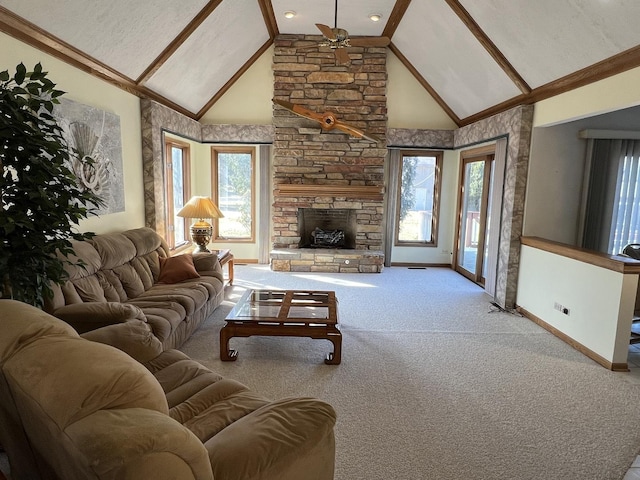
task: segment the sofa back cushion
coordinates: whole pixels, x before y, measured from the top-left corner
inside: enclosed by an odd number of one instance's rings
[[[139,296],[150,288],[156,283],[160,273],[160,258],[169,256],[169,250],[165,241],[152,229],[144,227],[123,232],[97,235],[86,241],[71,241],[75,254],[68,257],[73,264],[66,267],[70,279],[62,286],[53,285],[54,297],[44,305],[47,312],[53,312],[64,305],[87,302],[123,302]],[[76,265],[79,261],[83,265]]]
[[[168,414],[168,406],[162,388],[149,371],[125,353],[109,346],[82,339],[69,325],[27,304],[10,300],[0,300],[0,375],[0,442],[4,445],[12,459],[19,458],[16,478],[37,478],[19,470],[35,464],[55,465],[73,456],[74,449],[64,432],[67,427],[99,411],[138,408]]]

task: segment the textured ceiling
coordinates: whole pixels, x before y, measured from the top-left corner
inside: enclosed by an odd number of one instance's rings
[[[462,125],[520,103],[529,103],[640,65],[640,29],[635,25],[640,16],[639,0],[341,0],[336,13],[334,0],[165,0],[112,0],[108,2],[87,2],[83,0],[0,0],[0,30],[89,70],[137,94],[148,96],[199,119],[250,65],[267,49],[278,34],[319,34],[315,22],[345,28],[351,36],[389,36],[391,49],[457,124]],[[369,14],[381,14],[380,22],[371,22]],[[284,11],[296,11],[295,18],[285,19]]]

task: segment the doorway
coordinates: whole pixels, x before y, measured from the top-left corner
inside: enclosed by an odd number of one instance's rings
[[[495,169],[495,145],[461,153],[461,170],[459,186],[457,237],[455,257],[455,270],[484,288],[489,264],[489,244],[491,221],[493,180]]]

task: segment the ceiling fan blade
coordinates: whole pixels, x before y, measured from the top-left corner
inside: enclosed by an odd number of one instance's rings
[[[325,38],[332,40],[336,40],[336,37],[333,31],[329,26],[321,24],[315,24],[317,28],[321,31]]]
[[[307,109],[299,105],[285,101],[276,99],[272,99],[273,103],[283,107],[291,112],[303,117],[319,122],[323,130],[329,131],[336,128],[344,132],[357,138],[363,138],[372,142],[380,143],[381,139],[356,127],[337,120],[334,113],[327,111],[320,114]]]
[[[318,122],[323,123],[323,114],[319,114],[303,107],[302,106],[285,101],[276,99],[272,99],[273,103],[279,105],[292,112],[298,115]]]
[[[347,124],[340,121],[336,121],[334,126],[340,130],[353,136],[357,138],[363,138],[372,142],[377,143],[381,143],[381,139],[372,134],[366,132],[352,125]]]
[[[334,49],[336,58],[338,64],[343,65],[347,65],[351,63],[351,59],[348,53],[346,48],[336,48]]]
[[[358,47],[384,47],[390,45],[390,39],[387,37],[350,37],[349,42],[351,46]]]

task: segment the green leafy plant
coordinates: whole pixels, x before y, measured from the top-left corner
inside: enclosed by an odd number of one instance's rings
[[[63,258],[72,252],[70,238],[79,240],[91,237],[92,233],[80,233],[75,229],[79,221],[96,212],[103,202],[94,193],[81,187],[69,167],[70,156],[78,154],[68,147],[61,128],[53,114],[54,106],[63,94],[47,76],[39,62],[30,73],[21,62],[12,77],[8,70],[0,72],[0,274],[2,297],[20,300],[40,307],[52,294],[51,283],[61,284],[68,278],[64,266],[68,261]]]

